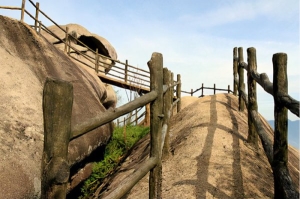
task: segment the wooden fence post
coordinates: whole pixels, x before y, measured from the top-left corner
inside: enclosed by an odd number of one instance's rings
[[[202,87],[201,88],[202,90],[201,97],[205,96],[204,95],[204,83],[202,83]]]
[[[36,8],[35,21],[35,29],[37,33],[38,31],[38,22],[39,8],[39,2],[36,3]]]
[[[174,96],[174,87],[172,87],[170,88],[172,97],[172,102],[173,104]],[[171,84],[174,84],[174,74],[175,73],[171,72]],[[173,112],[174,108],[171,113],[171,116],[173,116]],[[177,108],[177,105],[176,106]]]
[[[236,97],[237,96],[238,82],[237,83],[238,71],[238,67],[237,52],[237,48],[236,46],[233,50],[233,80],[234,78],[233,85],[233,93]]]
[[[67,53],[68,41],[69,40],[68,37],[68,33],[69,29],[67,25],[66,29],[65,40],[65,45],[64,52]]]
[[[126,60],[125,67],[125,74],[124,81],[127,82],[128,80],[128,60]]]
[[[163,116],[162,114],[163,102],[163,58],[162,54],[158,53],[153,53],[151,59],[148,63],[148,65],[150,72],[150,91],[157,91],[157,98],[150,103],[150,114],[151,112],[150,119],[151,123],[150,124],[150,134],[151,138],[150,149],[150,158],[157,158],[157,164],[154,168],[150,170],[149,183],[149,199],[154,199],[161,198],[162,169],[161,164],[161,160],[158,158],[162,156],[161,155],[162,120]]]
[[[244,84],[244,70],[241,66],[241,64],[244,60],[243,55],[243,49],[244,48],[240,47],[238,49],[238,60],[239,58],[238,62],[240,64],[238,65],[239,81],[239,111],[244,111],[244,108],[245,104],[242,97],[240,93],[240,91],[242,88]]]
[[[273,164],[272,164],[274,179],[274,198],[277,199],[299,198],[299,193],[295,189],[294,184],[292,183],[290,175],[287,167],[288,161],[288,141],[287,137],[288,125],[288,118],[287,109],[281,101],[281,98],[288,94],[287,66],[287,55],[284,53],[278,53],[273,55],[272,61],[273,61],[273,82],[274,104],[275,102],[274,108],[275,124],[274,135],[273,158]]]
[[[57,198],[65,198],[67,191],[67,185],[69,178],[70,170],[68,162],[68,148],[71,131],[71,122],[73,98],[73,89],[72,84],[64,81],[47,79],[44,87],[43,96],[43,106],[44,128],[44,148],[42,160],[42,177],[41,181],[42,191],[42,198],[48,199]]]
[[[181,99],[181,78],[180,74],[177,74],[177,82],[180,82],[179,84],[177,84],[176,94],[177,98],[178,99],[180,100],[177,102],[177,113],[180,112],[181,108],[181,102],[180,97]]]
[[[150,126],[150,104],[146,104],[145,108],[146,110],[145,109],[146,113],[145,111],[145,117],[144,126]]]
[[[21,20],[23,23],[24,19],[25,5],[26,0],[22,0],[21,13]]]
[[[251,111],[256,110],[254,111],[258,111],[257,100],[256,85],[256,81],[252,78],[251,73],[251,71],[256,71],[257,69],[256,50],[255,48],[248,48],[247,50],[248,64],[247,78],[248,92],[248,108],[247,106],[248,114],[248,135],[247,142],[254,146],[256,149],[258,145],[258,134],[257,134],[254,122],[251,116]]]
[[[228,85],[228,93],[230,93],[230,85]]]
[[[164,115],[163,124],[168,124],[169,122],[167,115],[169,112],[170,111],[173,99],[173,95],[171,93],[171,88],[169,88],[164,95],[163,99],[164,101]],[[169,128],[170,130],[169,124],[167,130],[165,137],[164,146],[162,146],[163,148],[163,152],[162,157],[167,158],[168,158],[170,150],[170,143]],[[166,85],[172,85],[171,76],[171,70],[170,72],[167,68],[163,68],[163,84]]]
[[[214,96],[216,93],[216,84],[214,84]]]
[[[95,61],[95,70],[98,75],[99,69],[99,59],[98,48],[96,48]]]
[[[191,89],[191,96],[193,96],[193,89]]]

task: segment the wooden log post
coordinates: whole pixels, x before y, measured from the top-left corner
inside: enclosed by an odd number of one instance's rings
[[[201,90],[202,88],[201,97],[205,96],[204,95],[204,83],[202,83],[202,85]]]
[[[251,73],[251,71],[256,71],[257,69],[256,50],[255,48],[248,48],[247,50],[248,64],[247,78],[248,94],[248,108],[247,106],[248,114],[248,133],[247,142],[256,148],[258,147],[258,135],[255,126],[254,122],[251,116],[251,111],[256,110],[254,111],[258,111],[257,99],[256,86],[256,81],[252,78]]]
[[[214,91],[214,96],[216,93],[216,84],[214,84],[214,89],[213,87]]]
[[[21,19],[22,23],[24,20],[25,6],[25,4],[26,0],[22,0],[21,13]]]
[[[68,162],[68,148],[71,132],[71,122],[73,98],[73,88],[71,84],[64,81],[47,79],[44,87],[43,96],[43,106],[44,128],[44,148],[42,160],[42,177],[41,182],[42,194],[42,198],[48,199],[57,198],[65,198],[67,191],[67,185],[69,178],[70,170]]]
[[[295,187],[292,181],[287,167],[288,161],[288,135],[287,137],[288,129],[288,119],[287,108],[281,102],[281,98],[288,94],[287,66],[287,54],[283,53],[278,53],[273,55],[272,62],[273,60],[273,79],[274,107],[274,113],[275,121],[273,153],[273,162],[272,166],[274,178],[274,198],[277,199],[299,198],[299,193],[295,189]]]
[[[145,117],[144,126],[150,126],[150,104],[146,104],[145,109],[146,113],[145,111]]]
[[[65,41],[65,45],[64,52],[67,53],[68,41],[69,40],[68,37],[69,28],[67,26],[66,28]]]
[[[233,50],[233,81],[234,79],[233,84],[233,93],[236,97],[237,96],[238,84],[237,80],[238,76],[238,67],[237,52],[237,48],[236,46]]]
[[[99,69],[99,59],[98,48],[96,48],[95,61],[95,70],[98,75]]]
[[[172,97],[172,103],[174,99],[174,91],[175,93],[174,88],[173,86],[170,88]],[[171,72],[171,83],[174,84],[174,74],[175,73]],[[173,115],[174,111],[173,113],[174,108],[171,113],[171,116],[173,116]]]
[[[162,121],[163,117],[162,113],[163,103],[163,59],[162,54],[158,53],[153,53],[151,59],[148,63],[148,65],[150,72],[150,91],[157,91],[157,98],[150,103],[150,122],[151,120],[150,127],[150,158],[157,158],[157,164],[154,168],[150,170],[149,183],[149,199],[156,199],[161,198],[161,193],[162,173],[161,160],[158,158],[161,157],[161,143]]]
[[[34,24],[36,32],[38,32],[38,24],[39,20],[38,22],[39,8],[39,2],[37,2],[36,5],[35,21],[35,26]]]
[[[245,104],[242,97],[240,93],[240,88],[241,90],[244,84],[244,70],[242,66],[241,65],[242,62],[244,62],[243,53],[243,49],[244,48],[240,47],[238,49],[238,64],[239,62],[238,66],[239,82],[239,111],[244,111],[244,108]]]
[[[193,89],[191,89],[191,96],[193,96]]]
[[[42,22],[40,20],[39,22],[39,34],[41,34],[42,29],[41,25],[42,27]]]
[[[128,80],[128,60],[126,60],[125,67],[125,72],[124,81],[127,82]]]
[[[179,98],[179,101],[177,103],[177,113],[180,112],[181,109],[181,78],[180,74],[177,74],[177,82],[180,82],[178,85],[177,83],[176,94],[178,100]]]
[[[138,112],[136,108],[135,115],[135,125],[139,124],[138,123]]]
[[[230,93],[230,85],[228,85],[228,93]]]
[[[168,114],[172,114],[170,112],[173,100],[173,97],[171,91],[171,86],[166,92],[164,95],[163,99],[164,101],[164,113],[163,124],[168,124],[169,124],[169,118],[167,116]],[[167,158],[169,157],[170,149],[170,140],[169,129],[170,129],[169,125],[168,126],[167,131],[165,137],[163,148],[162,156],[163,158]],[[163,71],[163,84],[166,85],[172,85],[171,76],[171,72],[166,68],[164,68]]]

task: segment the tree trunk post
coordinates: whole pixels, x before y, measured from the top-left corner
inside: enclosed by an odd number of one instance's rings
[[[238,74],[238,67],[237,52],[237,48],[236,46],[233,50],[233,81],[234,79],[233,84],[233,90],[234,88],[233,93],[236,97],[237,96],[238,84],[237,80]]]
[[[157,92],[157,98],[150,103],[150,122],[151,120],[150,127],[150,158],[157,158],[157,166],[150,170],[149,183],[149,199],[157,199],[161,198],[161,194],[162,188],[161,189],[162,177],[162,173],[161,160],[158,158],[161,157],[161,153],[162,121],[163,117],[162,113],[163,103],[163,58],[162,54],[158,53],[153,53],[151,59],[148,63],[148,65],[150,72],[150,90],[153,91],[153,90]]]
[[[257,100],[256,85],[256,81],[252,78],[251,73],[251,71],[256,71],[257,69],[256,50],[255,48],[248,48],[247,50],[248,64],[247,78],[248,94],[248,108],[247,106],[248,114],[248,135],[247,142],[254,146],[256,149],[258,146],[258,134],[257,134],[254,122],[251,116],[251,111],[253,110],[257,111],[258,109]]]
[[[37,33],[38,31],[38,21],[39,7],[39,2],[36,3],[36,8],[35,21],[35,29]]]
[[[241,63],[244,62],[243,53],[243,49],[244,48],[240,47],[238,49],[238,61],[239,65],[238,66],[239,82],[239,93],[241,88],[242,89],[244,82],[244,70],[241,66]],[[244,111],[244,108],[245,104],[241,95],[240,93],[239,96],[239,111]]]
[[[274,178],[274,198],[277,199],[299,198],[299,194],[296,190],[294,185],[291,179],[287,165],[288,163],[288,116],[287,109],[281,101],[281,98],[288,94],[287,64],[287,54],[283,53],[278,53],[273,55],[272,62],[273,60],[273,81],[274,105],[275,103],[274,111],[275,125],[274,134],[273,157],[273,162],[272,166]]]
[[[65,45],[64,52],[67,53],[68,41],[69,40],[68,37],[68,33],[69,29],[70,28],[66,27],[65,41]]]
[[[127,82],[128,80],[128,60],[126,60],[125,67],[125,74],[124,81]]]
[[[177,74],[177,82],[180,82],[178,85],[177,83],[176,95],[178,100],[179,99],[178,103],[177,101],[177,114],[181,109],[181,77],[180,74]]]
[[[72,84],[64,81],[47,79],[44,87],[43,96],[43,106],[44,128],[44,148],[42,160],[42,177],[41,181],[42,193],[42,198],[50,199],[55,198],[65,198],[67,191],[67,185],[69,178],[70,170],[68,162],[68,148],[71,132],[71,122],[73,98],[73,89]]]
[[[173,99],[171,93],[171,86],[166,92],[164,95],[163,99],[164,101],[164,113],[163,124],[164,124],[169,124],[169,119],[167,116],[168,115],[170,110],[171,110],[172,101]],[[170,147],[170,142],[169,129],[170,129],[169,125],[168,126],[167,131],[165,137],[164,146],[162,146],[163,148],[163,152],[162,156],[165,158],[167,158],[169,157]],[[172,85],[171,76],[171,72],[166,68],[164,68],[163,71],[163,84],[166,85]]]
[[[25,5],[26,0],[22,0],[21,13],[21,20],[23,23],[24,19]]]

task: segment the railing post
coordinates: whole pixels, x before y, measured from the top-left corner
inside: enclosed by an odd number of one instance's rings
[[[240,90],[243,88],[244,84],[244,70],[241,66],[240,64],[244,61],[243,54],[243,49],[244,48],[240,47],[238,49],[238,60],[239,58],[238,62],[239,62],[238,68],[239,78],[239,90],[238,88],[239,92],[239,111],[244,111],[244,106],[245,106],[241,93],[240,95]]]
[[[69,29],[70,28],[66,27],[65,41],[65,45],[64,52],[67,53],[68,39],[69,41],[68,37],[68,33]]]
[[[37,33],[38,30],[38,21],[39,7],[39,2],[36,3],[36,8],[35,21],[35,29]]]
[[[48,199],[57,198],[65,198],[67,191],[67,185],[69,178],[70,170],[68,162],[68,148],[71,131],[71,122],[73,98],[73,89],[72,84],[64,81],[47,79],[44,87],[43,96],[43,106],[44,128],[44,148],[42,160],[42,177],[41,181],[42,191],[42,198]]]
[[[39,22],[39,34],[41,34],[42,29],[41,25],[42,26],[41,24],[43,23],[40,21]]]
[[[248,48],[247,50],[248,64],[247,78],[248,92],[248,108],[247,106],[248,114],[248,135],[247,142],[251,144],[256,148],[257,148],[258,144],[258,134],[257,134],[254,122],[251,116],[251,111],[258,111],[257,100],[256,85],[256,81],[252,78],[251,73],[251,71],[257,71],[256,48]]]
[[[126,60],[125,65],[125,74],[124,81],[127,82],[128,80],[128,60]]]
[[[275,121],[273,153],[273,162],[272,166],[274,178],[274,198],[277,199],[299,198],[299,193],[295,189],[294,184],[292,183],[290,175],[287,167],[288,161],[288,141],[287,137],[288,129],[288,114],[287,109],[281,101],[281,98],[288,95],[287,62],[287,54],[283,53],[278,53],[273,55],[272,62],[273,60],[273,81],[274,105],[274,113]]]
[[[21,20],[23,23],[24,19],[25,5],[26,0],[22,0],[21,13]]]
[[[135,125],[139,124],[138,123],[138,113],[137,115],[138,112],[136,108],[135,115]]]
[[[236,46],[233,50],[233,80],[234,78],[233,85],[233,90],[234,88],[233,93],[236,97],[237,96],[238,82],[237,83],[238,73],[238,67],[237,52],[237,48]]]
[[[150,103],[150,114],[151,112],[150,119],[151,123],[150,124],[150,134],[151,138],[150,147],[150,158],[154,158],[157,159],[157,164],[154,168],[150,170],[149,183],[149,199],[156,199],[161,198],[162,169],[161,164],[161,160],[158,158],[162,156],[161,155],[162,120],[163,116],[162,114],[163,102],[163,59],[162,54],[158,53],[153,53],[151,59],[148,63],[148,65],[150,72],[150,91],[157,91],[157,97],[154,101]]]
[[[181,97],[181,78],[180,74],[177,74],[177,82],[180,82],[179,84],[177,84],[176,94],[177,98],[178,99],[180,100],[178,101],[177,104],[177,113],[180,112],[181,108],[181,99],[180,99]]]
[[[193,89],[191,89],[191,96],[193,96]]]
[[[230,85],[228,85],[228,93],[230,93]]]
[[[172,101],[171,101],[173,104],[174,96],[174,87],[172,86],[170,89],[171,94],[172,98]],[[171,72],[171,84],[173,85],[174,83],[174,74],[175,73]],[[169,117],[173,116],[173,111],[172,109],[171,116]]]
[[[169,122],[167,115],[168,114],[172,114],[168,112],[171,110],[171,106],[173,98],[172,94],[171,93],[171,88],[169,88],[166,92],[163,97],[164,103],[164,115],[163,124],[168,124]],[[170,129],[169,124],[168,126],[165,137],[163,148],[163,152],[162,157],[167,158],[168,158],[170,150],[169,127]],[[171,70],[170,72],[167,68],[163,68],[163,84],[166,85],[172,85],[171,76]]]
[[[98,48],[96,48],[95,61],[95,70],[98,75],[99,69],[99,59]]]
[[[201,88],[202,90],[201,97],[205,96],[204,95],[204,90],[203,92],[204,88],[204,83],[202,83],[202,87]]]
[[[214,96],[216,93],[216,84],[214,84]]]

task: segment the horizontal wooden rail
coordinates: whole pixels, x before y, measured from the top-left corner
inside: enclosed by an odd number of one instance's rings
[[[7,6],[0,6],[0,9],[4,9],[17,10],[21,10],[23,9],[19,7]]]

